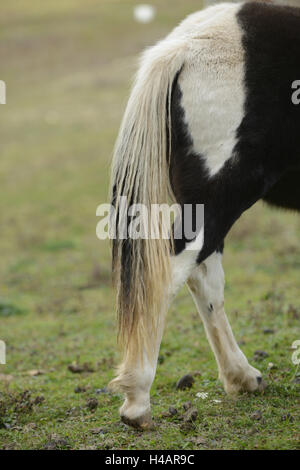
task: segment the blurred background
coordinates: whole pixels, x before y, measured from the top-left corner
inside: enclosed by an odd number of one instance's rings
[[[90,410],[85,408],[85,398],[72,392],[76,386],[86,387],[92,395],[94,388],[105,387],[118,360],[113,292],[110,279],[110,253],[108,243],[96,239],[96,207],[107,200],[110,165],[113,146],[129,92],[139,52],[163,37],[186,15],[202,8],[202,0],[163,0],[150,2],[156,13],[151,21],[142,12],[133,16],[137,1],[95,0],[54,0],[47,2],[32,0],[14,0],[1,3],[0,28],[0,79],[7,83],[7,105],[0,105],[0,130],[0,339],[7,343],[7,365],[0,367],[0,391],[14,397],[25,390],[44,394],[46,406],[36,409],[35,418],[16,413],[14,405],[5,409],[5,426],[1,426],[1,394],[0,399],[0,444],[7,447],[26,448],[44,446],[51,432],[70,433],[73,447],[93,446],[95,438],[85,432]],[[227,280],[226,291],[227,309],[237,336],[248,356],[252,357],[256,349],[267,349],[260,366],[268,375],[268,362],[277,362],[278,380],[292,380],[294,372],[287,352],[296,336],[300,308],[299,291],[299,219],[294,214],[276,211],[258,204],[237,223],[228,239],[224,259]],[[213,358],[191,300],[185,290],[179,296],[170,313],[161,355],[159,385],[154,391],[158,405],[163,409],[172,385],[185,371],[201,369],[208,388],[223,396],[221,387],[215,390],[216,370]],[[121,398],[105,395],[98,407],[102,410],[94,420],[109,426],[116,421]],[[167,433],[155,439],[167,448],[178,448],[183,438],[175,429],[170,440]],[[129,445],[123,429],[113,428],[119,442],[125,447]],[[71,367],[91,364],[76,375]],[[147,439],[142,437],[136,448],[147,448]],[[244,435],[241,442],[250,442],[256,438]],[[230,436],[223,442],[219,446],[230,447]],[[263,329],[274,331],[269,335],[263,335]],[[229,406],[228,415],[238,413]],[[272,446],[277,447],[276,432]],[[66,414],[73,407],[76,414]],[[33,420],[35,425],[23,430]],[[208,432],[215,434],[213,424]]]

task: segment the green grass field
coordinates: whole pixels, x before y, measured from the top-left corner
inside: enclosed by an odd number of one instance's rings
[[[276,211],[259,204],[246,213],[233,229],[227,241],[224,257],[226,280],[226,309],[236,337],[253,365],[261,370],[268,385],[264,394],[243,395],[236,399],[228,398],[217,380],[216,364],[194,306],[186,290],[181,292],[169,313],[159,361],[157,376],[152,391],[152,408],[156,426],[154,431],[142,433],[128,428],[119,422],[118,411],[123,397],[107,393],[105,389],[118,362],[113,291],[111,287],[109,245],[96,239],[96,207],[107,200],[109,168],[113,146],[135,68],[137,53],[163,36],[187,14],[199,9],[199,0],[168,0],[152,2],[160,6],[156,20],[148,25],[136,24],[132,18],[133,1],[61,0],[43,2],[20,0],[16,2],[2,2],[0,19],[0,78],[7,84],[7,105],[0,105],[0,231],[0,339],[7,343],[7,365],[0,365],[0,449],[293,449],[299,446],[299,374],[291,359],[293,341],[299,339],[300,301],[299,293],[300,255],[299,237],[300,218],[293,214]],[[194,387],[187,391],[176,391],[175,383],[184,374],[197,371]],[[199,412],[196,421],[187,424],[183,419],[183,404],[190,400]],[[86,364],[79,373],[72,372],[68,366]],[[174,417],[165,415],[171,405],[179,411]],[[205,399],[195,396],[199,392],[208,393]],[[254,353],[258,350],[266,352],[261,357]]]

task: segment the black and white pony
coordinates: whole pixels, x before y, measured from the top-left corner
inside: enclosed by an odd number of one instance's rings
[[[205,204],[205,228],[193,239],[123,239],[117,236],[113,243],[113,269],[117,289],[120,336],[124,352],[123,361],[111,385],[124,392],[127,398],[119,411],[124,422],[138,428],[151,427],[150,390],[154,378],[166,311],[171,300],[182,285],[187,283],[202,320],[219,369],[219,377],[228,393],[261,389],[264,385],[260,372],[249,364],[236,342],[224,310],[224,275],[222,267],[222,254],[225,237],[236,220],[260,198],[276,206],[300,210],[300,107],[292,97],[296,79],[300,80],[300,9],[252,2],[241,4],[224,3],[190,15],[163,40],[144,53],[116,144],[112,176],[112,201],[120,220],[120,198],[125,195],[130,202],[148,207],[176,200],[182,207],[186,204]]]

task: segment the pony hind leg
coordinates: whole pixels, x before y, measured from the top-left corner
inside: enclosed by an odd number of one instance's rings
[[[235,339],[226,315],[224,308],[224,274],[222,266],[222,253],[215,252],[194,269],[188,281],[189,288],[203,322],[208,339],[215,356],[219,371],[219,378],[223,384],[226,392],[230,394],[235,394],[242,391],[248,391],[252,392],[264,388],[264,383],[260,372],[249,364],[245,356],[239,347]]]
[[[125,353],[122,363],[119,368],[117,377],[110,383],[110,387],[122,391],[125,396],[125,400],[119,411],[123,422],[137,429],[146,430],[153,428],[153,423],[151,415],[150,394],[151,387],[155,377],[160,345],[162,338],[166,313],[168,306],[178,291],[184,284],[197,265],[197,256],[202,245],[203,238],[200,233],[199,239],[194,243],[199,243],[197,250],[184,250],[177,254],[171,257],[171,282],[169,286],[166,286],[166,292],[167,302],[162,302],[162,308],[156,335],[156,337],[152,336],[154,354],[150,360],[145,349],[142,362],[138,355],[133,358]],[[128,340],[134,343],[128,346],[130,348],[134,347],[135,338],[133,336]]]

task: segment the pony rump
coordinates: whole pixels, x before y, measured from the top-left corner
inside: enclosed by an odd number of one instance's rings
[[[162,204],[174,200],[169,177],[169,170],[171,125],[170,113],[172,86],[173,82],[183,65],[184,45],[173,40],[167,39],[148,50],[143,54],[141,65],[134,84],[121,126],[114,153],[112,172],[111,195],[118,223],[128,225],[128,217],[121,212],[121,197],[125,195],[129,204],[143,204],[150,215],[152,204]],[[132,361],[139,356],[142,362],[145,356],[152,362],[154,358],[154,353],[160,314],[167,301],[167,297],[164,286],[168,285],[170,280],[170,240],[161,236],[165,233],[166,223],[163,217],[158,226],[159,235],[158,239],[130,239],[122,240],[119,233],[113,241],[113,277],[117,292],[117,303],[119,334],[119,340],[124,350],[124,361]]]

